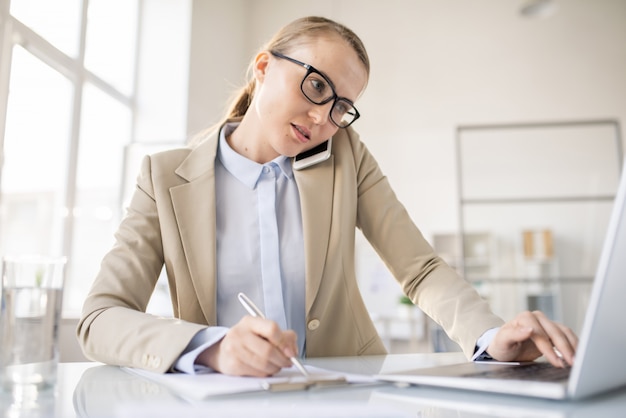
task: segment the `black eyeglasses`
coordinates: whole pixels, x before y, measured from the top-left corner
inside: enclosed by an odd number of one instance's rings
[[[333,101],[329,116],[332,122],[340,128],[347,128],[361,116],[350,100],[337,95],[335,91],[332,83],[327,77],[312,66],[277,52],[271,51],[271,54],[278,58],[287,60],[303,67],[307,70],[300,86],[303,94],[312,104],[321,105]]]

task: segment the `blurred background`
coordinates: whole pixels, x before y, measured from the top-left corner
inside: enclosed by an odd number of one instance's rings
[[[74,347],[73,329],[85,296],[108,248],[133,188],[139,161],[144,154],[186,143],[187,138],[220,120],[235,89],[243,84],[248,62],[278,28],[301,15],[322,15],[348,25],[363,39],[373,68],[368,88],[357,104],[362,116],[355,126],[423,234],[442,256],[491,301],[495,311],[507,319],[520,310],[538,308],[579,331],[624,157],[622,127],[626,121],[626,2],[622,0],[320,0],[315,2],[287,0],[0,0],[0,254],[38,253],[69,256],[64,308],[65,361],[80,358]],[[364,299],[391,352],[458,349],[420,311],[401,298],[400,288],[358,231],[357,273]],[[168,290],[161,280],[149,309],[160,315],[170,315]]]

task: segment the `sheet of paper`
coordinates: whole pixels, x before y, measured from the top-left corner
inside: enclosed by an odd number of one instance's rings
[[[122,368],[126,371],[150,379],[167,387],[185,398],[198,400],[213,396],[260,391],[264,390],[264,384],[291,381],[300,382],[305,379],[294,366],[283,370],[271,377],[263,378],[230,376],[218,373],[204,373],[193,375],[178,373],[161,374],[133,368]],[[327,379],[337,376],[345,378],[348,383],[373,383],[377,381],[371,376],[352,374],[344,374],[310,366],[305,366],[313,379]]]

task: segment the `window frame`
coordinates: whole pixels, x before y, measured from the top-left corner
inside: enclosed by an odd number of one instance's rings
[[[61,240],[61,253],[70,258],[73,252],[73,243],[75,228],[73,209],[76,205],[77,196],[77,174],[80,139],[84,84],[90,83],[102,92],[129,109],[131,117],[129,137],[132,145],[134,141],[137,122],[137,93],[139,60],[141,55],[140,31],[142,27],[144,0],[138,0],[138,4],[135,40],[135,54],[133,63],[132,86],[130,94],[126,95],[85,67],[85,53],[87,29],[87,15],[89,0],[82,0],[80,14],[79,45],[76,58],[69,56],[10,14],[11,0],[0,0],[0,94],[0,207],[3,203],[2,181],[9,91],[11,75],[13,48],[18,45],[44,64],[67,78],[72,85],[73,92],[72,107],[69,113],[71,119],[67,169],[64,190],[64,205],[68,210],[63,222],[61,237],[54,237]],[[71,266],[68,262],[67,277],[72,277]],[[123,177],[119,186],[121,191],[124,181]]]

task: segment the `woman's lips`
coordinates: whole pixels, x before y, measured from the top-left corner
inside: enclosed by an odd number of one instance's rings
[[[306,143],[310,140],[310,136],[311,134],[309,130],[304,127],[297,125],[292,124],[293,129],[297,137],[301,142]]]

